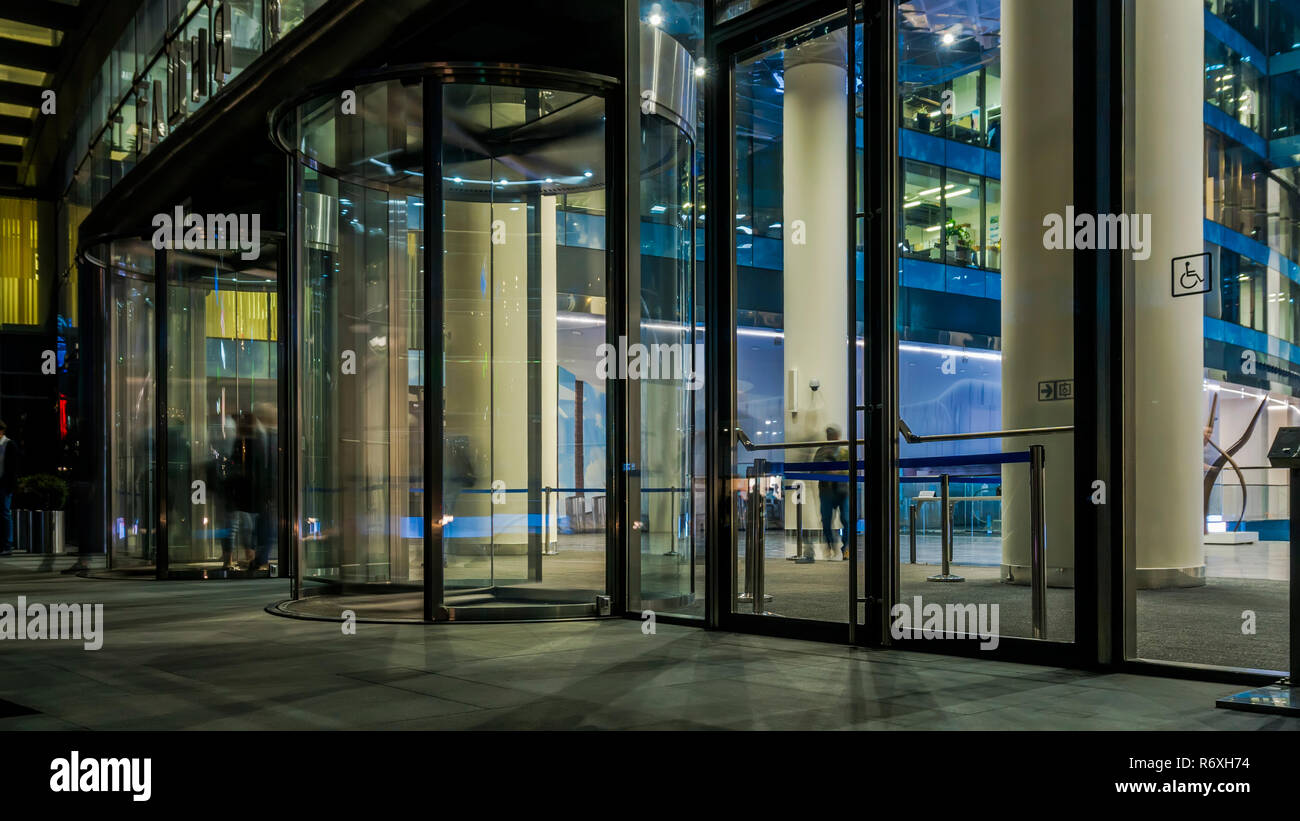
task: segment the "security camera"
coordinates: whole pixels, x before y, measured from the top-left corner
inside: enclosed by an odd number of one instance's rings
[[[816,392],[820,387],[820,381],[815,378],[814,379],[810,379],[809,386],[812,391]]]

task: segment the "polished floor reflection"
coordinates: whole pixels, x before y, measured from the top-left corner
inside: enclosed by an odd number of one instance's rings
[[[1214,709],[1214,699],[1231,691],[1226,685],[1129,675],[1115,675],[903,651],[867,651],[840,645],[708,631],[662,623],[648,636],[636,620],[522,624],[363,626],[353,635],[343,635],[337,624],[270,617],[259,605],[284,589],[274,580],[233,585],[175,582],[164,585],[106,584],[73,578],[49,577],[41,584],[47,598],[77,602],[92,594],[109,611],[132,615],[117,621],[90,671],[79,644],[64,642],[24,642],[8,651],[0,675],[0,697],[33,712],[0,719],[0,731],[19,729],[715,729],[1115,729],[1298,729],[1300,720]],[[0,571],[0,600],[30,591],[31,579]]]

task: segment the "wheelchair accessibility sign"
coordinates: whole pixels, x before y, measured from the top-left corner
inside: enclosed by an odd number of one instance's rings
[[[1171,262],[1171,296],[1176,297],[1208,293],[1211,289],[1211,256],[1209,252],[1173,258]]]

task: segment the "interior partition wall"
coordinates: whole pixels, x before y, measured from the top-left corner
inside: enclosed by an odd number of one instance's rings
[[[295,531],[301,559],[286,614],[336,619],[345,608],[361,618],[436,621],[608,616],[620,608],[624,589],[613,479],[623,469],[620,406],[629,350],[618,273],[621,186],[612,172],[610,144],[619,129],[607,128],[616,81],[595,75],[507,66],[427,64],[339,80],[282,105],[273,116],[273,137],[291,157],[295,356],[294,416],[298,423]],[[662,516],[663,532],[671,534],[671,512]]]

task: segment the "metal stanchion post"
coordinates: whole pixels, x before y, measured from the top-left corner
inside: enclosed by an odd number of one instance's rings
[[[762,592],[763,578],[763,554],[764,500],[762,496],[762,480],[766,472],[766,460],[758,459],[747,471],[747,482],[749,489],[749,498],[746,519],[745,559],[746,565],[745,575],[746,589],[736,598],[742,602],[753,602],[754,613],[763,613],[762,602],[772,599]]]
[[[767,461],[763,459],[756,459],[754,468],[755,476],[755,492],[759,495],[760,504],[756,506],[755,521],[755,551],[754,564],[753,612],[758,615],[765,615],[764,602],[771,599],[765,593],[765,501],[762,484],[767,472]]]
[[[745,562],[745,583],[744,590],[737,595],[737,600],[743,602],[751,601],[753,586],[753,548],[755,535],[754,518],[754,513],[756,506],[756,495],[757,483],[754,466],[750,465],[746,472],[746,487],[748,492],[745,516],[745,546],[744,550]]]
[[[953,536],[952,531],[952,520],[950,502],[950,475],[945,473],[940,475],[940,482],[941,496],[940,500],[941,514],[941,543],[940,547],[942,564],[940,574],[929,576],[927,581],[944,582],[964,582],[964,577],[951,573],[951,561]]]
[[[678,520],[678,503],[677,494],[678,492],[676,488],[670,488],[669,491],[672,505],[671,512],[672,529],[670,535],[670,549],[662,555],[669,556],[679,556],[680,552],[676,549],[680,531],[680,523]]]
[[[754,522],[755,526],[754,553],[752,560],[753,597],[752,602],[754,613],[760,615],[764,612],[764,573],[765,567],[764,544],[765,509],[765,499],[760,497],[760,504],[755,506]],[[756,492],[760,492],[762,471],[756,467],[755,488]]]
[[[1044,509],[1045,505],[1045,487],[1044,480],[1045,446],[1038,444],[1029,446],[1030,462],[1031,565],[1032,630],[1034,639],[1047,639],[1046,611],[1045,546],[1046,537]]]
[[[910,564],[916,564],[917,540],[918,504],[914,498],[909,501],[909,528]]]
[[[555,491],[555,488],[543,486],[542,491],[543,524],[542,541],[542,555],[558,555],[558,540],[551,540],[552,529],[551,524],[551,513],[552,495]]]
[[[791,499],[795,507],[796,517],[796,555],[787,558],[798,564],[815,563],[815,558],[811,544],[805,553],[803,518],[803,512],[805,488],[803,481],[799,479],[791,487],[792,495]]]

